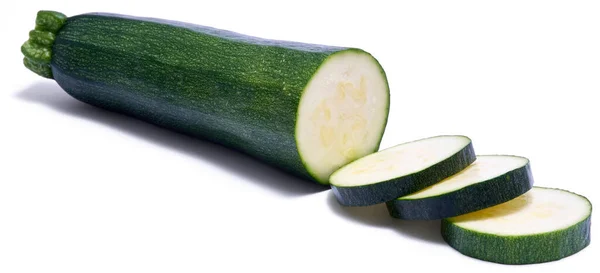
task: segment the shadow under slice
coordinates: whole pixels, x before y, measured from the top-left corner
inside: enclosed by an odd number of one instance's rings
[[[445,244],[441,235],[441,220],[427,221],[410,221],[391,218],[384,203],[371,206],[357,207],[347,207],[340,205],[332,192],[329,192],[327,199],[327,205],[334,213],[350,221],[373,227],[389,228],[397,232],[406,237],[431,243],[438,244]]]

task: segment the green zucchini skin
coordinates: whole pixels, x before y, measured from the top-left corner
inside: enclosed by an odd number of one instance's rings
[[[456,191],[436,196],[418,199],[413,199],[409,200],[400,198],[386,203],[390,216],[397,218],[408,220],[436,220],[460,215],[479,210],[509,201],[527,192],[533,187],[534,181],[529,162],[525,166],[510,171],[501,176],[496,177],[489,180],[468,186]]]
[[[443,239],[453,248],[465,255],[487,261],[504,264],[529,264],[540,263],[558,260],[567,257],[576,253],[583,249],[590,244],[591,236],[591,213],[588,217],[576,224],[564,229],[556,231],[527,236],[500,236],[472,231],[455,226],[447,219],[442,220],[441,231]]]
[[[319,67],[330,57],[336,54],[369,54],[359,49],[316,45],[263,39],[212,28],[179,22],[102,13],[93,13],[69,17],[57,33],[52,48],[51,73],[43,71],[45,76],[51,77],[71,96],[85,103],[133,117],[159,126],[235,149],[298,176],[324,184],[329,184],[313,177],[303,162],[296,143],[295,132],[298,105],[303,91]]]
[[[410,194],[439,182],[444,179],[461,171],[476,160],[475,152],[472,143],[469,144],[451,156],[442,161],[417,173],[410,175],[368,185],[349,187],[344,187],[331,185],[332,191],[341,205],[348,206],[367,206],[387,202],[402,196]]]

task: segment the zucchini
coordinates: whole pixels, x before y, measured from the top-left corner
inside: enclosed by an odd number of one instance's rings
[[[22,47],[25,66],[41,76],[54,79],[66,92],[76,99],[95,106],[134,117],[159,126],[233,148],[293,174],[327,185],[332,171],[354,160],[377,151],[386,125],[389,108],[389,89],[385,73],[378,61],[370,54],[360,49],[318,45],[263,39],[208,27],[179,22],[102,13],[92,13],[69,17],[54,11],[40,11],[30,38]]]
[[[587,198],[564,190],[538,187],[534,187],[529,191],[519,197],[505,203],[472,213],[442,220],[442,236],[449,245],[465,255],[487,261],[505,264],[527,264],[547,262],[564,258],[578,252],[590,244],[590,231],[592,206]]]
[[[415,192],[438,182],[464,169],[476,159],[471,140],[465,136],[451,136],[437,136],[401,144],[358,159],[334,172],[330,178],[331,188],[339,203],[346,206],[364,206],[387,202],[399,197]]]
[[[392,217],[409,220],[433,220],[447,218],[475,211],[503,203],[519,196],[530,190],[534,182],[528,159],[523,157],[500,155],[478,155],[476,161],[460,172],[440,182],[418,192],[398,198],[386,204],[389,212]]]

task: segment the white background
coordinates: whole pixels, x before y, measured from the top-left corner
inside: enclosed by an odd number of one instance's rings
[[[600,234],[596,224],[592,226],[592,244],[578,254],[556,262],[526,266],[498,265],[465,257],[445,244],[439,234],[439,222],[408,222],[390,219],[383,205],[353,210],[339,207],[329,191],[266,166],[231,150],[187,137],[80,103],[66,95],[55,82],[40,78],[22,67],[19,47],[26,39],[38,9],[54,9],[69,15],[98,11],[172,19],[227,29],[260,37],[364,48],[380,60],[388,75],[391,91],[391,112],[381,148],[419,138],[442,134],[463,134],[472,137],[477,154],[516,154],[530,158],[537,185],[563,188],[586,195],[592,202],[599,203],[600,107],[600,1],[363,1],[359,2],[297,1],[157,1],[153,2],[29,0],[2,2],[0,55],[0,272],[398,272],[446,270],[468,272],[598,272],[600,253],[594,234]]]

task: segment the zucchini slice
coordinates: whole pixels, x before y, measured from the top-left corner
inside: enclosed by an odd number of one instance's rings
[[[592,205],[587,198],[564,190],[538,187],[533,187],[530,191],[519,197],[505,203],[475,212],[442,220],[442,236],[449,245],[464,255],[491,262],[506,264],[526,264],[539,263],[558,260],[576,253],[590,244],[590,233]]]
[[[369,155],[359,159],[341,168],[333,173],[330,178],[331,187],[335,196],[341,205],[350,206],[364,206],[387,202],[401,196],[409,194],[434,184],[462,170],[475,161],[476,157],[471,140],[465,136],[448,135],[432,137],[401,144]]]
[[[509,201],[523,194],[532,188],[534,182],[528,159],[523,157],[503,155],[478,155],[475,162],[460,172],[440,182],[418,192],[398,198],[386,204],[391,216],[397,218],[409,220],[431,220],[447,218],[479,210]]]

